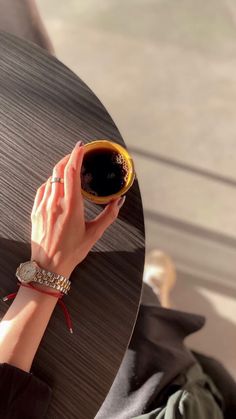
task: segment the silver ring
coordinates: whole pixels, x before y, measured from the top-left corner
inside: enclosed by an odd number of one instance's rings
[[[52,183],[55,182],[64,183],[64,179],[60,177],[55,177],[51,178],[50,182]]]

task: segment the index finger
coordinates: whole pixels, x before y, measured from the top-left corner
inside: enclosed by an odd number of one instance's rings
[[[76,173],[76,187],[81,186],[81,179],[80,177],[82,164],[84,155],[84,150],[83,143],[84,142],[80,141],[76,143],[76,144],[70,155],[70,157],[66,165],[65,166],[65,172],[70,168],[68,167],[72,167],[75,169]]]
[[[82,141],[76,144],[64,169],[64,187],[65,197],[68,199],[72,199],[76,196],[79,196],[82,200],[81,187],[81,171],[82,163],[84,155],[84,149]]]
[[[75,169],[80,171],[81,169],[83,157],[83,143],[82,141],[78,141],[74,147],[70,155],[70,159],[68,161],[68,165],[72,165]]]

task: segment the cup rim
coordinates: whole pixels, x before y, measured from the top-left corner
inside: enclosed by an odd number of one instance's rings
[[[114,194],[100,197],[89,193],[81,188],[82,195],[87,199],[95,203],[101,204],[105,204],[120,197],[126,193],[130,188],[134,182],[135,176],[134,163],[132,158],[126,148],[115,142],[110,140],[104,139],[98,139],[84,144],[85,153],[91,149],[100,148],[96,146],[104,145],[108,145],[115,150],[120,152],[125,158],[128,163],[129,167],[129,176],[128,180],[123,188],[119,191]]]

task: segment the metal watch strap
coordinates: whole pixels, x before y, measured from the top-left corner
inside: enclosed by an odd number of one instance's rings
[[[66,294],[68,294],[68,293],[70,289],[71,281],[67,278],[61,275],[51,272],[45,270],[41,268],[39,268],[35,274],[34,277],[33,282],[41,283],[42,284],[48,286]]]

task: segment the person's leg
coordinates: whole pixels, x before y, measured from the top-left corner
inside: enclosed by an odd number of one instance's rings
[[[27,40],[33,42],[41,47],[45,49],[52,54],[54,54],[54,49],[51,41],[48,35],[39,13],[35,0],[0,0],[0,31],[4,31],[10,33]]]
[[[158,277],[152,275],[152,287],[147,283],[143,283],[141,302],[137,319],[130,342],[116,377],[110,390],[101,408],[94,419],[108,419],[112,418],[121,419],[128,419],[151,410],[158,405],[158,398],[165,387],[178,375],[197,362],[191,352],[185,347],[184,340],[187,335],[200,329],[204,323],[203,317],[170,309],[162,306],[159,300]],[[160,281],[161,288],[165,290],[165,296],[168,301],[168,295],[167,290],[171,289],[173,285],[173,281],[168,281],[168,277],[165,276],[169,285],[164,287],[164,281]]]
[[[166,253],[159,249],[154,249],[148,253],[146,257],[143,278],[143,282],[151,287],[154,294],[157,298],[162,306],[167,308],[171,308],[170,293],[176,282],[176,271],[175,266],[170,256]],[[144,292],[143,296],[146,302],[141,304],[146,304],[147,300],[145,294],[148,295],[144,288]]]

